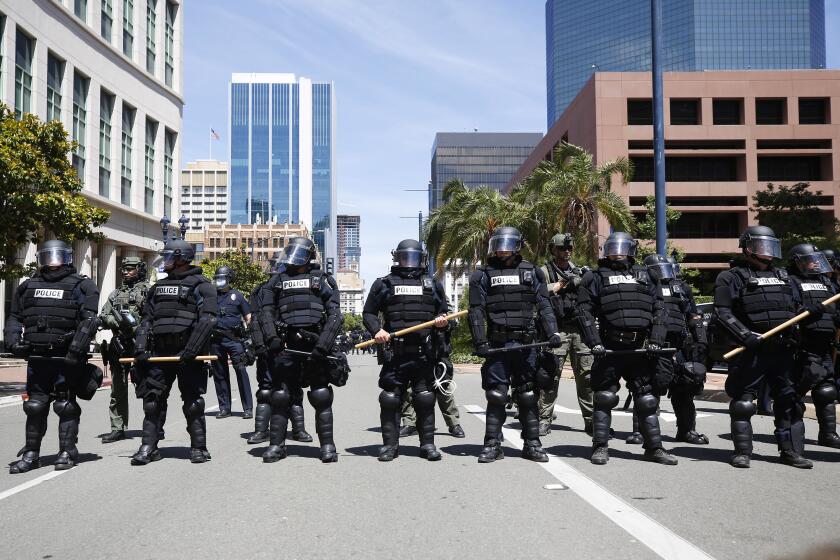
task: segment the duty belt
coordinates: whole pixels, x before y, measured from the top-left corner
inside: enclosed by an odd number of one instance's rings
[[[602,337],[613,342],[624,343],[632,343],[643,338],[643,334],[638,331],[611,330],[613,329],[604,331]]]
[[[534,339],[534,333],[531,331],[500,329],[492,329],[489,336],[490,342],[497,344],[509,342],[518,342],[524,344],[532,343]]]
[[[390,341],[393,355],[395,358],[424,356],[429,353],[428,338],[424,339],[401,337],[392,337]]]
[[[154,335],[154,344],[156,349],[166,349],[183,348],[189,339],[189,332],[184,332],[182,333],[177,333]]]

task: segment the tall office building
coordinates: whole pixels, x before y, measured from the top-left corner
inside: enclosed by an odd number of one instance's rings
[[[359,273],[359,266],[361,250],[360,245],[360,216],[356,215],[337,215],[337,240],[338,270],[351,270]]]
[[[0,2],[0,100],[20,115],[30,113],[45,121],[59,120],[77,145],[70,158],[84,185],[82,193],[92,204],[111,211],[110,220],[100,228],[102,240],[74,242],[74,263],[80,272],[96,280],[104,299],[117,285],[120,257],[140,256],[150,261],[162,245],[160,217],[179,209],[180,137],[183,105],[181,0],[20,0]],[[0,329],[16,282],[1,282]],[[19,257],[24,262],[35,261],[35,248],[32,244]]]
[[[334,137],[336,125],[336,107],[333,84],[329,82],[316,82],[304,77],[296,78],[294,74],[236,74],[232,75],[230,90],[230,192],[228,217],[231,224],[268,223],[302,223],[308,228],[325,257],[334,257],[336,224],[336,198],[334,164]]]
[[[228,163],[214,160],[200,160],[188,163],[181,173],[181,213],[189,219],[189,230],[194,231],[201,231],[211,224],[225,224],[228,212]]]
[[[663,3],[663,67],[665,71],[739,70],[757,69],[823,69],[826,63],[824,0],[668,0]],[[595,71],[649,71],[651,56],[651,23],[650,0],[546,0],[546,61],[547,69],[548,129],[557,120]]]
[[[460,179],[469,187],[488,186],[501,191],[542,138],[540,133],[440,133],[436,134],[432,149],[431,172],[431,181],[429,185],[429,211],[435,210],[442,202],[442,193],[447,182],[453,179]]]

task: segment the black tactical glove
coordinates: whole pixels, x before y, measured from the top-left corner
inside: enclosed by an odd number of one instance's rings
[[[270,340],[268,347],[272,354],[278,354],[284,350],[285,346],[283,340],[278,337],[275,337]]]
[[[762,338],[754,333],[751,333],[743,339],[741,344],[748,350],[752,351],[757,349],[763,342]]]
[[[322,347],[317,346],[311,351],[309,359],[313,362],[323,363],[327,361],[328,354]]]
[[[146,351],[139,351],[134,354],[135,361],[137,364],[146,363],[151,356],[151,353]]]
[[[482,342],[475,345],[475,355],[480,357],[485,358],[489,355],[490,345],[486,342]]]
[[[28,357],[32,350],[32,346],[28,343],[24,342],[20,342],[12,345],[11,344],[10,351],[15,357],[20,358],[24,358]]]
[[[187,362],[194,361],[198,354],[195,350],[191,349],[185,349],[179,355],[181,362]]]
[[[548,342],[549,347],[554,348],[560,348],[562,345],[562,336],[558,333],[554,333],[549,337]]]
[[[590,350],[592,355],[595,357],[598,357],[606,355],[606,350],[604,346],[600,344],[599,344],[592,346]]]
[[[826,307],[821,303],[815,303],[817,304],[808,305],[804,307],[803,311],[807,311],[811,317],[815,320],[819,320],[823,315],[826,311]]]

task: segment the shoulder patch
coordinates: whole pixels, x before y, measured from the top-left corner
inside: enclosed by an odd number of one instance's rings
[[[528,269],[530,270],[524,270],[523,273],[523,282],[528,283],[532,282],[534,273],[533,270]]]

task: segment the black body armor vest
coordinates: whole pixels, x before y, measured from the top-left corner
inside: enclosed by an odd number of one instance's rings
[[[199,311],[195,294],[195,290],[198,285],[207,281],[201,274],[195,273],[180,278],[168,277],[158,282],[150,289],[154,291],[154,305],[152,325],[152,330],[156,336],[167,335],[181,335],[193,328],[198,319]]]
[[[686,315],[688,311],[688,305],[689,303],[687,290],[691,289],[685,283],[678,281],[660,284],[658,287],[659,292],[664,301],[665,317],[665,324],[668,334],[687,333],[687,328]]]
[[[325,319],[325,308],[321,297],[322,283],[327,282],[321,270],[315,269],[304,273],[293,275],[284,272],[279,274],[274,285],[276,316],[276,320],[294,328],[310,328],[322,326]]]
[[[732,273],[740,278],[742,285],[735,314],[750,330],[760,333],[765,332],[781,324],[794,316],[795,310],[788,274],[785,270],[775,268],[762,271],[754,270],[748,267],[740,266],[731,269]]]
[[[23,340],[39,347],[49,347],[50,349],[63,350],[69,346],[77,326],[82,303],[73,298],[74,290],[86,279],[75,272],[55,281],[48,281],[39,275],[28,280],[22,299],[22,315],[24,330]]]
[[[649,287],[652,281],[645,268],[634,264],[631,269],[626,271],[618,271],[605,266],[600,266],[597,271],[600,277],[601,285],[600,294],[601,328],[625,331],[642,331],[650,328],[653,320],[653,311],[654,297],[650,294]]]
[[[526,261],[521,261],[516,267],[506,268],[497,268],[491,265],[484,266],[483,271],[488,278],[488,286],[486,298],[486,312],[491,329],[503,329],[523,331],[532,330],[534,326],[536,295],[533,290],[533,281],[536,271],[533,265]]]
[[[822,276],[816,277],[803,277],[791,274],[790,279],[795,283],[801,295],[803,306],[812,306],[818,304],[836,294],[830,280]],[[827,311],[816,321],[806,319],[799,324],[804,334],[812,334],[833,337],[836,330],[833,318],[836,312],[835,304],[827,305]]]
[[[383,312],[385,328],[388,332],[393,332],[435,319],[436,310],[433,279],[425,275],[416,278],[404,277],[393,273],[382,278],[382,282],[388,288],[388,294],[385,299]],[[425,329],[412,334],[419,336],[427,336],[432,329]]]

